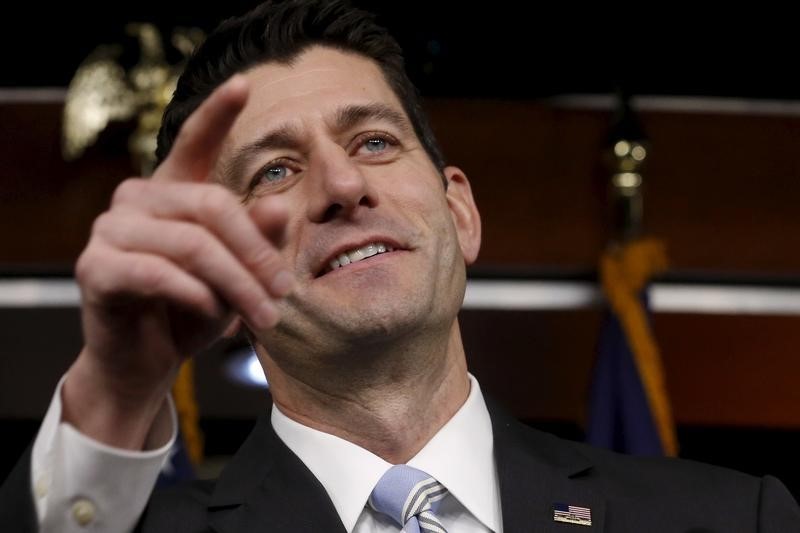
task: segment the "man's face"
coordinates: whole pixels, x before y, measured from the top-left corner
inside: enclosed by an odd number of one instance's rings
[[[255,333],[271,354],[304,352],[335,352],[437,328],[449,331],[462,301],[465,281],[464,264],[474,260],[480,243],[480,223],[465,176],[452,166],[444,171],[449,184],[446,192],[440,175],[420,143],[400,103],[373,62],[361,56],[314,46],[288,66],[267,63],[247,71],[252,90],[247,104],[234,125],[224,147],[217,172],[250,203],[264,196],[280,196],[290,211],[281,253],[297,278],[297,289],[281,306],[282,320],[275,331]]]

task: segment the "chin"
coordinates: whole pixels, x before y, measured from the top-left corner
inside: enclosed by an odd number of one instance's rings
[[[347,311],[338,315],[329,323],[337,333],[335,337],[351,339],[356,343],[397,339],[418,329],[428,318],[429,310],[419,311],[405,302],[401,305],[396,301],[391,303],[371,302],[369,306],[352,307]]]

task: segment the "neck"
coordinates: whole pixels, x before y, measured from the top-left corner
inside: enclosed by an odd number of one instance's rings
[[[384,362],[369,367],[369,374],[345,372],[317,371],[311,373],[285,372],[261,349],[259,354],[267,372],[274,403],[286,416],[302,424],[347,440],[364,448],[393,464],[405,463],[420,451],[424,446],[466,401],[469,391],[466,363],[458,325],[456,321],[446,337],[439,342],[426,342],[423,347],[393,346],[390,354],[370,354],[369,360]]]

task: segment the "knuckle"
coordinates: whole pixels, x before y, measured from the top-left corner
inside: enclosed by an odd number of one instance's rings
[[[194,261],[196,258],[210,253],[211,244],[210,235],[204,230],[192,224],[186,224],[176,231],[174,236],[175,244],[174,249],[176,250],[179,260],[184,264]]]
[[[108,211],[107,211],[100,214],[94,221],[92,227],[91,233],[94,235],[105,235],[113,225],[114,216]]]
[[[166,269],[161,265],[140,257],[131,260],[130,265],[130,275],[135,286],[140,287],[145,293],[150,295],[157,293],[165,281],[167,274]]]
[[[199,206],[201,213],[212,218],[216,218],[227,217],[239,207],[230,194],[224,187],[216,184],[209,184],[204,189],[200,197]]]
[[[91,244],[79,255],[75,267],[75,277],[78,284],[82,286],[88,284],[91,278],[94,268],[95,256],[94,249]]]
[[[112,197],[112,206],[128,203],[140,197],[147,185],[146,180],[139,178],[128,178],[117,186]]]
[[[110,255],[111,251],[101,250],[91,245],[83,252],[76,263],[75,272],[76,281],[83,291],[93,296],[93,299],[103,299],[117,290],[119,276],[114,267],[114,262]]]

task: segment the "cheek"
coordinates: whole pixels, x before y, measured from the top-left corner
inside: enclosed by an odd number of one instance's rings
[[[378,196],[384,196],[402,209],[405,214],[411,217],[427,220],[431,225],[448,212],[447,203],[441,176],[429,163],[415,160],[406,160],[392,164],[390,169],[377,167],[373,169],[373,182],[378,188]]]

